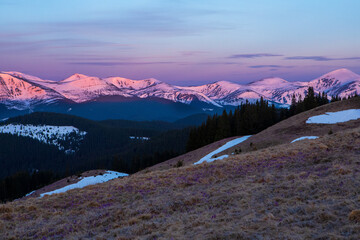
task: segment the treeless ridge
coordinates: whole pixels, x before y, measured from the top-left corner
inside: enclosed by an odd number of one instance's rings
[[[360,184],[360,127],[321,137],[317,139],[300,141],[292,144],[283,144],[259,150],[232,156],[225,160],[133,175],[108,182],[41,198],[32,198],[0,205],[0,236],[4,239],[188,239],[360,239],[360,198],[359,194]]]

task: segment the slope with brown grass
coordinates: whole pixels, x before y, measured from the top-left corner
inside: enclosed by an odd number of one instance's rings
[[[72,190],[61,194],[13,202],[0,206],[0,237],[6,239],[157,239],[360,239],[359,211],[360,207],[360,127],[321,137],[315,140],[305,140],[290,144],[284,144],[233,156],[223,161],[138,174],[77,190]]]
[[[218,156],[226,154],[230,155],[235,152],[235,149],[239,150],[243,153],[291,142],[293,140],[299,137],[306,136],[322,136],[331,133],[335,133],[360,126],[360,119],[336,124],[306,124],[306,120],[310,117],[322,114],[326,112],[333,112],[356,108],[356,109],[360,109],[360,97],[350,99],[331,103],[330,103],[302,113],[296,115],[280,122],[251,137],[245,141],[223,152],[218,154]],[[196,162],[206,155],[218,148],[235,137],[224,139],[201,148],[161,163],[155,165],[142,171],[143,172],[147,172],[157,170],[169,169],[174,167],[178,161],[182,161],[184,165],[190,165]]]

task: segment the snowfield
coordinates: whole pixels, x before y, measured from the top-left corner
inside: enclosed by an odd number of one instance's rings
[[[303,140],[307,139],[311,139],[309,140],[314,139],[320,138],[317,136],[302,136],[304,137],[300,137],[296,139],[291,142],[292,143]]]
[[[196,165],[205,162],[211,162],[216,160],[220,160],[228,157],[228,155],[223,155],[218,157],[212,158],[212,156],[232,147],[248,139],[252,135],[247,135],[249,136],[244,136],[230,141],[225,144],[219,148],[212,152],[208,154],[202,158],[198,161],[193,164]]]
[[[150,137],[142,137],[134,136],[130,136],[128,137],[132,140],[146,140],[146,141],[150,140]]]
[[[37,125],[10,124],[6,125],[0,126],[0,134],[8,134],[20,136],[25,137],[29,137],[44,143],[57,146],[59,150],[63,150],[67,153],[73,153],[75,150],[71,148],[65,150],[65,146],[63,145],[69,145],[69,143],[77,144],[82,141],[87,132],[78,130],[80,129],[70,126],[61,126],[41,125],[35,126]]]
[[[72,184],[56,190],[40,194],[40,198],[46,195],[50,195],[59,193],[63,193],[69,190],[74,189],[83,188],[87,186],[106,182],[116,178],[128,176],[128,175],[129,174],[112,171],[106,171],[106,173],[102,175],[80,178],[78,179],[82,179],[79,182]]]
[[[327,112],[324,114],[311,117],[306,121],[306,123],[311,124],[333,124],[345,122],[352,120],[355,120],[360,118],[360,109],[350,109],[348,110],[341,111],[335,112]]]

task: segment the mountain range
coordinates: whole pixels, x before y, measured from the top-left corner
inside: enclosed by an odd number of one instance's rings
[[[137,119],[136,111],[142,111],[147,108],[152,109],[157,108],[163,114],[154,114],[154,119],[162,119],[171,113],[166,114],[170,105],[177,103],[173,114],[177,115],[180,110],[179,118],[194,113],[237,106],[247,100],[251,102],[255,101],[261,97],[278,106],[288,106],[294,93],[297,98],[306,96],[308,87],[313,87],[316,93],[325,92],[330,97],[335,96],[346,97],[360,91],[360,76],[347,69],[339,69],[323,75],[311,81],[305,82],[290,82],[278,77],[264,79],[246,84],[241,84],[224,81],[217,82],[199,86],[175,86],[152,78],[141,80],[135,80],[119,77],[98,78],[79,74],[75,74],[61,81],[46,80],[19,72],[0,72],[0,117],[5,118],[9,116],[19,115],[20,113],[51,109],[57,112],[71,112],[77,115],[96,119],[96,115],[102,115],[103,119],[114,118]],[[114,110],[114,106],[123,113],[117,115],[109,113]],[[99,114],[99,110],[109,108],[107,114]],[[130,111],[129,115],[124,114],[128,109]],[[90,112],[94,113],[90,116],[86,116]],[[132,113],[129,109],[134,108]],[[142,107],[132,107],[136,105]],[[166,105],[168,106],[161,110]]]

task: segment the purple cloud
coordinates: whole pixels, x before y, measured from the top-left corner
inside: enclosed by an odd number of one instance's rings
[[[228,58],[247,58],[249,59],[254,58],[271,57],[275,57],[282,56],[284,55],[277,54],[261,53],[257,53],[255,54],[237,54],[229,56]]]
[[[209,51],[181,51],[180,53],[184,56],[192,56],[199,55],[207,53],[209,53]]]
[[[289,60],[306,60],[323,61],[328,61],[345,60],[360,60],[360,57],[354,57],[336,58],[331,58],[324,56],[293,56],[291,57],[287,57],[284,59]]]
[[[70,62],[66,64],[82,65],[105,66],[109,66],[126,65],[143,65],[160,64],[174,64],[177,62],[166,62],[168,61],[160,62],[119,62],[116,61],[112,62]]]
[[[249,68],[291,68],[294,66],[289,66],[273,65],[252,65],[254,66],[249,66]]]

